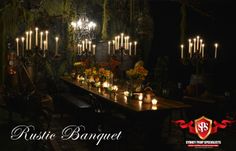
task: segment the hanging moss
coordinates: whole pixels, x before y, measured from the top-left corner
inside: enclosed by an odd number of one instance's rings
[[[110,19],[109,14],[109,0],[104,0],[103,9],[103,17],[102,32],[102,38],[103,40],[107,40],[108,38],[108,23]]]

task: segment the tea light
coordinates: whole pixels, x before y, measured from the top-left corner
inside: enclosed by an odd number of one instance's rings
[[[143,97],[143,93],[140,93],[138,98],[142,103]]]
[[[124,91],[124,95],[127,97],[129,94],[129,92],[128,91]]]
[[[142,108],[142,103],[143,103],[140,99],[138,102],[139,106],[139,108]]]
[[[117,90],[118,92],[118,86],[117,85],[113,85],[112,88],[112,90],[116,92]]]
[[[103,88],[107,88],[111,85],[106,81],[102,84]]]
[[[156,98],[153,98],[152,101],[152,105],[157,105],[158,101]]]

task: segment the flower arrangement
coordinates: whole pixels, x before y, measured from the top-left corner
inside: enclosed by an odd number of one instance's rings
[[[133,80],[136,80],[141,81],[145,80],[145,79],[148,74],[148,70],[143,67],[143,64],[136,64],[134,68],[132,69],[127,70],[126,73],[129,78]]]
[[[102,68],[98,68],[92,67],[93,68],[89,68],[85,69],[84,73],[85,75],[88,79],[92,77],[93,78],[95,82],[100,82],[98,81],[104,82],[102,81],[108,80],[112,78],[113,74],[111,71],[101,67]]]

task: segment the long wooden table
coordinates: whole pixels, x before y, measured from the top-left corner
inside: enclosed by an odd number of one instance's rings
[[[61,78],[64,82],[77,88],[82,91],[93,94],[94,95],[100,100],[102,100],[109,104],[116,105],[114,106],[120,107],[127,110],[135,112],[153,112],[165,110],[182,109],[191,107],[191,106],[182,102],[177,101],[168,99],[161,97],[156,97],[158,101],[157,105],[153,105],[150,103],[142,103],[142,104],[137,100],[139,99],[125,97],[123,91],[121,90],[119,90],[116,94],[107,92],[106,93],[98,92],[99,91],[95,88],[89,88],[86,84],[82,84],[76,80],[69,77],[61,77]]]

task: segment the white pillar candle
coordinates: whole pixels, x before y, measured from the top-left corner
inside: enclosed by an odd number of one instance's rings
[[[32,48],[32,33],[33,33],[30,29],[29,36],[29,50],[33,49]]]
[[[205,44],[200,45],[203,47],[201,48],[202,54],[202,58],[204,58],[204,52],[205,54],[204,49]]]
[[[193,45],[194,49],[194,54],[196,51],[196,38],[194,38],[193,41],[194,41]]]
[[[110,55],[110,46],[111,42],[109,40],[108,42],[108,55]]]
[[[16,48],[17,56],[19,56],[19,38],[17,36],[16,40],[16,44],[17,50]]]
[[[91,51],[91,43],[93,42],[89,41],[88,44],[89,42],[89,51]]]
[[[55,45],[56,48],[55,55],[58,55],[58,43],[59,37],[55,37],[56,47]]]
[[[121,33],[121,47],[123,47],[123,45],[124,33]]]
[[[46,37],[46,50],[48,50],[48,31],[47,30],[45,31]]]
[[[138,41],[134,41],[134,55],[136,55],[137,42]]]
[[[183,59],[183,52],[184,46],[185,45],[181,44],[181,59]]]
[[[217,52],[218,44],[216,43],[214,44],[215,48],[215,53],[214,56],[216,60],[217,57]]]
[[[28,41],[29,37],[27,36],[29,36],[29,32],[27,30],[26,33],[26,50],[30,49],[29,48],[28,45]]]
[[[35,46],[38,46],[38,27],[35,28],[36,33],[35,38]]]
[[[41,30],[40,35],[40,49],[43,50],[43,32]]]
[[[24,42],[25,38],[23,37],[21,37],[22,45],[22,56],[24,56]]]
[[[132,47],[132,42],[130,42],[129,45],[129,55],[132,55],[132,51],[131,53]]]
[[[92,45],[93,49],[93,55],[95,55],[95,51],[96,45],[94,44]]]

